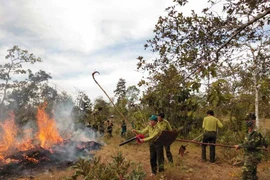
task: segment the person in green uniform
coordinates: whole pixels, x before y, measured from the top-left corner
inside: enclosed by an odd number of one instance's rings
[[[204,131],[203,138],[203,143],[216,143],[217,133],[217,129],[218,127],[222,129],[223,125],[220,121],[220,120],[215,117],[214,116],[214,112],[213,110],[209,110],[207,111],[207,115],[203,120],[203,122],[202,127]],[[215,146],[210,146],[210,161],[211,163],[215,162]],[[206,145],[203,144],[202,147],[202,160],[205,161],[206,161]]]
[[[134,132],[136,134],[144,134],[144,135],[148,134],[149,136],[143,139],[139,139],[140,142],[149,142],[150,157],[150,161],[151,169],[152,172],[150,176],[156,175],[157,173],[157,171],[162,172],[164,171],[164,160],[163,147],[161,144],[155,143],[155,142],[161,133],[162,132],[160,128],[157,125],[158,121],[158,117],[154,115],[152,115],[149,119],[150,121],[148,126],[146,126],[142,131],[133,129],[132,132]]]
[[[261,134],[261,133],[255,130],[255,122],[256,118],[255,114],[251,113],[249,113],[245,119],[247,128],[248,128],[246,136],[242,144],[235,145],[236,150],[237,149],[244,148],[244,164],[242,168],[242,179],[245,180],[254,180],[258,179],[257,174],[257,166],[258,164],[261,160],[263,156],[263,149],[266,148],[266,150],[268,145],[265,139]]]
[[[159,128],[163,131],[163,130],[167,130],[171,131],[172,129],[172,128],[169,122],[165,119],[164,120],[165,114],[163,113],[159,113],[158,116],[158,124]],[[170,163],[173,163],[173,159],[172,154],[170,150],[170,145],[168,146],[164,146],[165,148],[167,158]]]

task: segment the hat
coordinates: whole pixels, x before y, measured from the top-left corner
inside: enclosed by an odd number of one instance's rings
[[[256,120],[256,115],[254,113],[250,113],[246,115],[245,120]]]
[[[157,116],[153,115],[149,118],[149,120],[154,121],[158,121],[158,120]]]

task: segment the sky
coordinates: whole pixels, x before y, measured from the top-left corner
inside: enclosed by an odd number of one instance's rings
[[[96,79],[111,98],[118,82],[120,78],[126,79],[126,87],[136,85],[143,77],[147,76],[147,72],[137,72],[137,57],[141,56],[151,59],[156,55],[143,47],[147,40],[152,38],[154,28],[159,16],[167,15],[164,9],[174,4],[172,0],[76,0],[8,0],[0,0],[0,63],[3,64],[10,62],[4,58],[7,54],[7,50],[17,45],[22,49],[27,50],[43,60],[43,62],[29,65],[25,64],[22,67],[29,68],[35,73],[39,70],[43,70],[53,76],[49,83],[58,90],[67,92],[74,97],[81,91],[88,95],[92,101],[101,96],[107,100],[105,95],[92,78],[93,71],[99,71],[100,75],[96,74]],[[188,14],[192,8],[197,12],[205,5],[207,0],[191,0],[189,6],[182,9]]]

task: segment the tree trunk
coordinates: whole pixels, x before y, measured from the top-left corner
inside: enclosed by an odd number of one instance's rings
[[[258,108],[259,104],[259,88],[257,83],[256,74],[255,72],[254,76],[254,80],[255,92],[255,108],[256,122],[256,126],[258,129],[260,124],[259,121],[259,106]]]

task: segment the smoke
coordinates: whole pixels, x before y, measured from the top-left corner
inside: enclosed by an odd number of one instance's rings
[[[75,141],[96,141],[99,136],[99,134],[97,133],[92,129],[85,126],[85,124],[77,123],[76,124],[76,119],[72,116],[72,112],[74,108],[75,107],[73,103],[61,103],[63,102],[56,104],[54,107],[54,118],[57,124],[57,127],[61,135],[65,138],[70,138]]]

